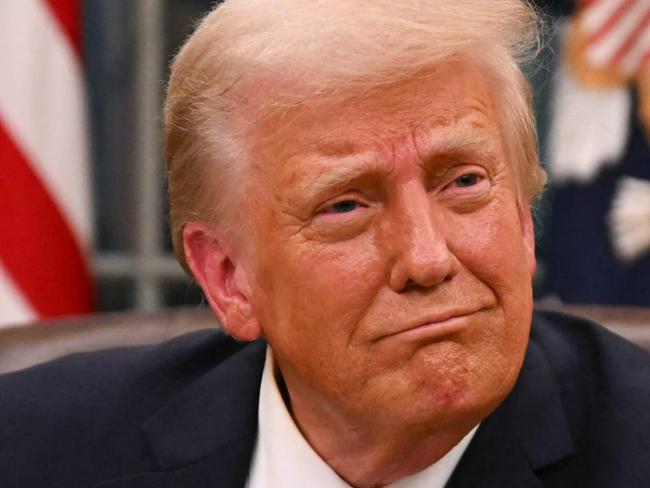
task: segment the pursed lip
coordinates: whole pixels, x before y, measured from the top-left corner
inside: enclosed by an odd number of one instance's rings
[[[460,331],[467,326],[466,319],[480,312],[482,308],[475,308],[463,310],[452,310],[425,316],[409,322],[404,326],[378,337],[374,342],[401,335],[406,336],[412,336],[413,338],[435,336],[441,336]]]

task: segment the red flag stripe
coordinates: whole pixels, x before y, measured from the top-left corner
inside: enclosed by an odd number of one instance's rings
[[[612,64],[619,64],[623,59],[631,48],[639,41],[639,39],[649,27],[650,19],[650,8],[645,14],[637,25],[614,55],[612,59]]]
[[[608,33],[634,5],[636,2],[636,0],[627,0],[618,7],[613,15],[596,30],[589,35],[588,42],[591,43],[595,43]]]
[[[82,41],[81,16],[81,5],[79,0],[44,0],[44,4],[48,5],[64,34],[76,53],[81,56]]]
[[[0,121],[0,159],[2,163],[0,174],[0,193],[2,200],[0,207],[0,259],[17,286],[38,313],[44,316],[57,316],[91,311],[93,303],[88,269],[78,245],[69,227],[49,193],[12,139],[4,124]]]

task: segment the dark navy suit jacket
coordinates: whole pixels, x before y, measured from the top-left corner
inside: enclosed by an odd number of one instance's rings
[[[189,334],[158,346],[127,348],[76,355],[0,377],[0,486],[7,488],[60,487],[146,488],[151,487],[205,488],[244,487],[256,438],[259,385],[265,354],[265,343],[239,344],[215,330]],[[650,355],[594,324],[557,314],[536,314],[523,368],[512,394],[482,424],[448,483],[448,487],[650,487]]]

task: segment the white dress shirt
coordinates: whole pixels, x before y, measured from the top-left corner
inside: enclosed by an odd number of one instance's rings
[[[312,448],[299,431],[286,407],[274,376],[274,365],[271,349],[267,348],[266,359],[262,378],[258,411],[259,417],[258,435],[246,488],[351,488],[335,472]],[[443,488],[475,433],[478,425],[440,460],[422,471],[386,486],[392,488]]]

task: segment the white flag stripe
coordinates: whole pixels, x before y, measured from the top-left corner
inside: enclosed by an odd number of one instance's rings
[[[621,49],[632,33],[639,25],[643,20],[645,15],[649,9],[647,1],[637,1],[629,8],[621,19],[617,22],[600,38],[591,43],[587,51],[586,56],[595,66],[602,67],[612,62],[615,55]]]
[[[621,67],[625,74],[631,74],[638,71],[641,63],[650,50],[650,26],[648,26],[635,44],[625,55],[621,62]]]
[[[594,2],[588,7],[586,8],[581,20],[583,28],[590,34],[594,33],[604,26],[605,24],[623,4],[627,0],[602,0]]]
[[[23,323],[27,323],[36,319],[37,315],[22,295],[16,288],[0,261],[0,328],[9,325],[15,325]]]
[[[0,45],[5,46],[0,52],[0,63],[3,73],[0,77],[0,116],[13,137],[53,196],[83,246],[89,246],[92,233],[91,205],[88,184],[88,152],[83,95],[85,91],[80,62],[48,7],[39,0],[1,0],[0,5],[0,17],[2,24],[0,31]]]

